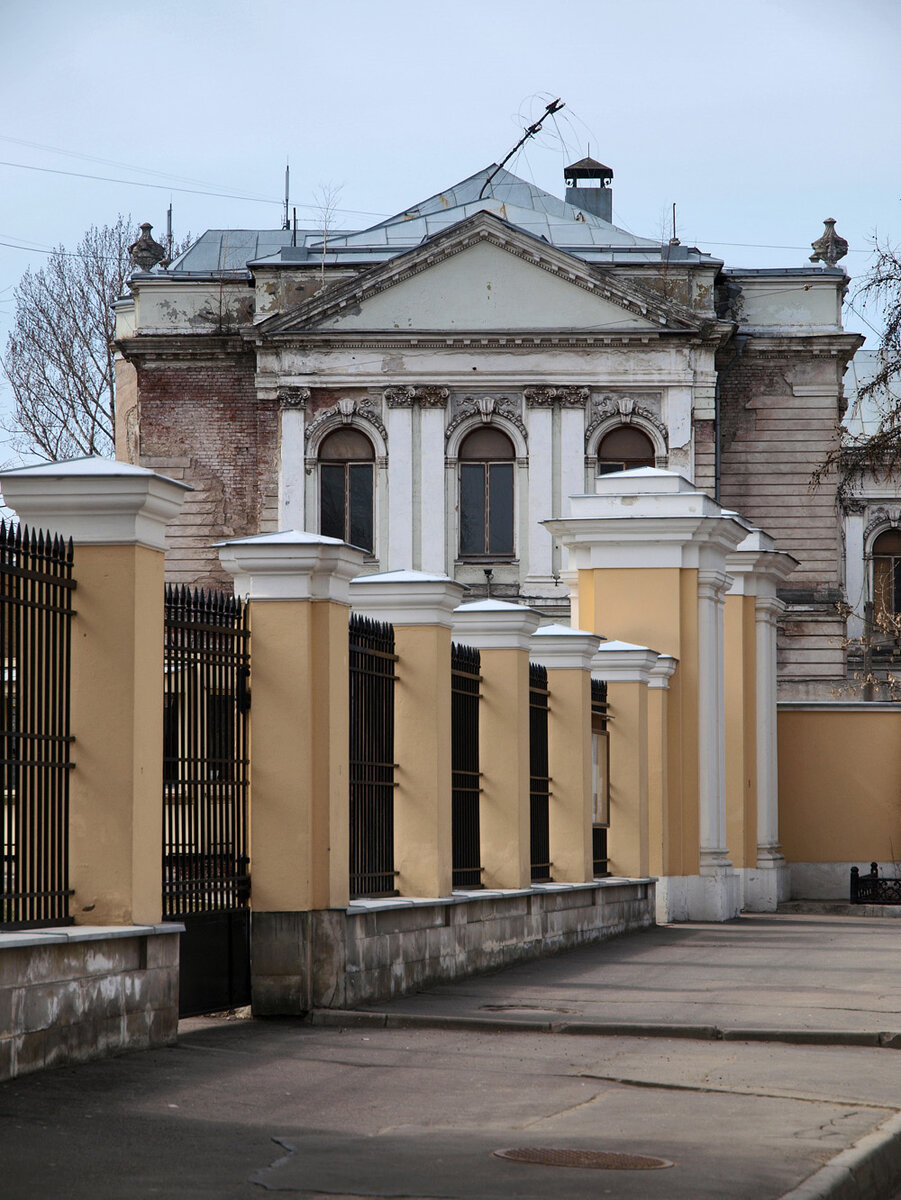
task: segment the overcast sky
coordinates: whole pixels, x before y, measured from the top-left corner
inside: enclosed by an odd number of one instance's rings
[[[300,223],[317,224],[315,204],[325,185],[341,186],[339,224],[360,229],[501,159],[550,98],[563,97],[566,110],[508,168],[562,197],[562,167],[589,151],[614,169],[614,221],[637,234],[659,237],[677,203],[677,236],[740,266],[803,266],[825,217],[834,216],[853,250],[843,264],[854,277],[865,271],[872,233],[901,242],[901,122],[897,119],[901,5],[891,0],[752,0],[728,5],[720,0],[459,0],[441,5],[395,0],[162,0],[130,9],[119,0],[0,0],[0,335],[5,346],[14,286],[25,268],[45,261],[39,250],[76,243],[89,224],[111,222],[121,211],[164,231],[166,207],[172,202],[176,236],[216,227],[280,227],[286,158]],[[869,332],[850,312],[847,327]]]

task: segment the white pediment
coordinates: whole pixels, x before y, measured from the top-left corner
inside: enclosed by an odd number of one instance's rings
[[[586,332],[661,330],[660,322],[631,311],[577,282],[488,241],[474,242],[381,290],[372,292],[310,322],[309,328],[337,331],[481,331],[578,330]]]

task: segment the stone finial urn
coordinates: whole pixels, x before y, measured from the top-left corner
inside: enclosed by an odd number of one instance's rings
[[[824,232],[822,236],[811,244],[814,252],[810,257],[811,262],[821,261],[832,268],[848,253],[848,242],[835,232],[836,218],[827,218],[824,222]]]
[[[142,271],[148,272],[157,264],[166,260],[166,250],[151,237],[152,224],[146,222],[141,224],[141,233],[137,240],[128,247],[129,254],[136,267]]]

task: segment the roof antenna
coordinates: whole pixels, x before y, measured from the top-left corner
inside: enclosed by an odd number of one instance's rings
[[[166,264],[170,263],[172,258],[173,242],[172,217],[172,203],[170,202],[167,211],[167,231],[166,254]]]
[[[513,148],[485,181],[480,191],[478,199],[482,199],[486,190],[497,174],[528,139],[535,136],[540,130],[543,122],[550,116],[561,110],[566,104],[558,97],[547,105],[543,114],[536,122],[526,128],[523,135]]]
[[[289,186],[290,170],[288,162],[286,160],[285,183],[284,216],[282,230],[290,230],[289,213]]]

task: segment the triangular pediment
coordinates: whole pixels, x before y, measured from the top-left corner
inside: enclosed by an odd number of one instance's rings
[[[623,280],[613,269],[591,266],[486,212],[480,212],[417,247],[313,297],[298,308],[263,322],[255,331],[263,337],[305,333],[449,332],[565,332],[633,334],[694,331],[698,328],[692,314],[643,287]]]

